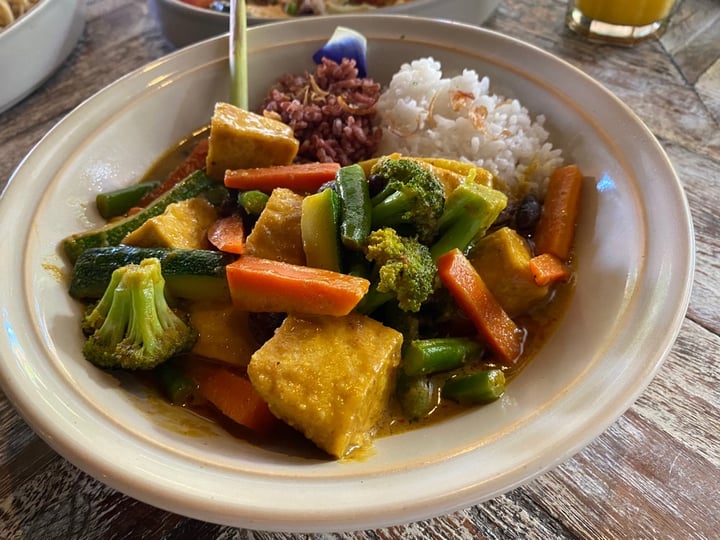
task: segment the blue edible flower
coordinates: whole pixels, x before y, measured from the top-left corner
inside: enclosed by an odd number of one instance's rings
[[[362,34],[352,29],[342,26],[338,26],[326,44],[317,51],[313,56],[313,60],[316,64],[320,64],[323,56],[337,63],[341,63],[344,58],[355,60],[358,71],[358,77],[367,77],[367,66],[366,62],[367,50],[367,40]]]

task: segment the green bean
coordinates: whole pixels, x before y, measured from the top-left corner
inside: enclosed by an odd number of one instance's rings
[[[437,386],[433,380],[427,377],[409,377],[402,370],[398,374],[396,390],[396,394],[404,414],[407,418],[413,421],[419,420],[427,416],[438,406],[439,400],[439,392]]]
[[[109,219],[123,215],[134,206],[148,193],[161,184],[155,180],[154,182],[143,182],[108,192],[98,194],[96,197],[96,206],[101,216],[106,219]]]
[[[490,369],[467,375],[460,375],[452,377],[446,381],[442,388],[441,393],[442,397],[452,400],[465,405],[485,404],[496,400],[502,396],[505,390],[506,384],[504,373],[498,369]]]
[[[479,342],[473,339],[464,337],[450,337],[445,338],[417,339],[410,342],[403,355],[403,368],[406,374],[411,376],[426,375],[451,370],[460,367],[470,360],[481,358],[483,347]]]
[[[238,203],[250,217],[256,217],[260,215],[266,204],[269,197],[267,194],[259,190],[249,190],[238,193]]]
[[[197,384],[186,375],[175,363],[170,360],[158,365],[154,370],[161,388],[172,404],[179,405],[186,404],[191,401],[197,389]]]

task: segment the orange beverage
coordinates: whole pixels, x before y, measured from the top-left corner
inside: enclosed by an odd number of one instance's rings
[[[669,15],[675,0],[576,0],[575,5],[587,18],[621,26],[646,26],[666,18]]]
[[[625,45],[631,45],[662,34],[666,28],[675,0],[568,0],[568,7],[566,15],[566,24],[573,31],[586,37],[592,41]]]

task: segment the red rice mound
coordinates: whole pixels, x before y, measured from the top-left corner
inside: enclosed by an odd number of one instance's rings
[[[287,74],[280,77],[263,102],[263,114],[280,120],[292,127],[296,138],[301,142],[296,161],[338,162],[343,166],[372,157],[377,149],[382,133],[381,129],[375,124],[376,114],[375,106],[381,91],[380,85],[369,78],[358,78],[358,71],[354,60],[345,59],[339,64],[323,57],[322,63],[318,65],[314,74],[306,72],[302,75]]]

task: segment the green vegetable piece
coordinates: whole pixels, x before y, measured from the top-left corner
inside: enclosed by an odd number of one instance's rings
[[[472,181],[466,181],[455,189],[447,198],[444,211],[439,221],[440,236],[431,247],[431,252],[434,260],[456,247],[465,253],[475,240],[481,238],[507,205],[507,196],[501,192]]]
[[[160,262],[168,293],[174,297],[190,299],[229,299],[229,292],[225,272],[225,266],[237,258],[233,255],[217,251],[169,248],[149,248],[120,245],[87,249],[80,254],[73,268],[70,283],[69,292],[72,297],[81,300],[95,300],[102,296],[110,283],[113,272],[119,268],[131,264],[138,264],[144,259],[156,257]]]
[[[340,202],[341,217],[340,226],[340,235],[343,245],[349,249],[358,250],[362,248],[371,229],[371,209],[368,184],[362,167],[356,164],[340,168],[338,172],[335,184]]]
[[[385,187],[371,199],[371,216],[372,228],[392,227],[408,236],[417,236],[423,244],[431,241],[437,233],[440,218],[444,208],[444,193],[442,185],[433,173],[416,160],[385,158],[378,161],[371,169],[371,173],[387,181]]]
[[[230,189],[221,184],[216,183],[203,192],[203,196],[214,206],[219,208],[231,204],[231,193]]]
[[[198,196],[216,184],[202,171],[196,171],[184,179],[154,201],[140,212],[120,220],[109,223],[97,229],[69,236],[62,241],[62,245],[68,258],[74,263],[82,252],[89,248],[118,245],[130,233],[149,219],[163,213],[168,205]]]
[[[172,404],[179,405],[184,405],[192,402],[194,396],[199,386],[190,378],[172,361],[168,361],[158,365],[155,369],[155,374],[162,390]]]
[[[485,404],[499,399],[505,391],[506,385],[506,380],[503,372],[498,369],[490,369],[468,375],[458,376],[448,379],[443,386],[441,393],[442,397],[450,399],[464,405]]]
[[[437,386],[433,380],[427,377],[422,376],[418,377],[411,377],[400,371],[397,377],[396,390],[396,394],[404,415],[411,421],[417,421],[429,415],[439,405],[439,391]]]
[[[455,369],[460,367],[471,360],[480,358],[483,352],[483,347],[479,342],[473,339],[464,337],[449,337],[445,338],[417,339],[410,342],[403,356],[403,368],[406,374],[410,376],[426,375]]]
[[[358,312],[369,316],[379,308],[392,300],[396,295],[391,291],[379,291],[377,282],[371,281],[370,287],[368,291],[355,308]]]
[[[109,192],[101,193],[96,196],[96,204],[98,211],[103,218],[108,219],[124,215],[132,208],[148,193],[161,184],[157,181],[145,182],[135,184]]]
[[[250,217],[258,217],[262,212],[269,198],[269,195],[259,190],[249,190],[238,193],[238,203]]]
[[[407,375],[401,370],[398,373],[395,393],[403,413],[408,420],[415,421],[420,420],[431,414],[437,407],[440,402],[440,392],[438,387],[434,380],[428,377],[411,377]]]
[[[297,16],[299,7],[297,2],[289,2],[283,8],[286,14],[290,16]]]
[[[165,283],[161,273],[161,266],[158,258],[144,259],[140,264],[130,264],[114,271],[107,289],[98,303],[88,311],[82,321],[82,330],[88,337],[83,347],[83,353],[87,360],[99,367],[132,370],[146,370],[153,369],[173,356],[191,350],[197,339],[197,333],[168,306],[164,293]]]
[[[397,299],[400,310],[417,312],[421,306],[430,296],[434,290],[437,268],[430,254],[428,247],[420,243],[417,239],[401,236],[394,229],[387,227],[371,232],[367,239],[366,258],[375,263],[379,277],[376,287],[378,293],[393,293],[386,300],[393,296]]]
[[[326,189],[320,192],[305,197],[302,202],[301,217],[300,223],[303,247],[305,253],[307,266],[339,272],[341,271],[341,245],[339,235],[339,200],[336,192],[331,189]]]

